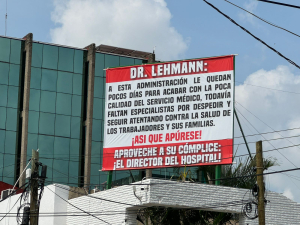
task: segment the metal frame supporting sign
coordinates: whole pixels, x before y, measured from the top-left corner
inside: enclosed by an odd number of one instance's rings
[[[233,127],[234,105],[234,55],[188,60],[106,69],[106,93],[104,131],[103,164],[102,171],[191,166],[231,164],[233,151]]]

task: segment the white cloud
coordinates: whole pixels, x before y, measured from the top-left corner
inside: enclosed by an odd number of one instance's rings
[[[300,106],[299,101],[300,91],[300,76],[295,74],[287,66],[278,66],[276,69],[268,71],[262,69],[248,76],[243,85],[236,86],[236,109],[241,112],[240,117],[245,134],[251,134],[259,132],[273,132],[271,128],[278,130],[296,128],[300,127]],[[300,178],[299,171],[270,175],[267,177],[270,190],[282,193],[286,196],[300,202]],[[278,138],[270,142],[263,141],[263,150],[266,150],[300,144],[300,129],[286,131],[286,132],[266,134],[262,136],[247,137],[248,142],[254,142],[250,144],[251,152],[255,152],[255,142],[261,140]],[[280,165],[272,168],[268,172],[276,171],[300,167],[299,159],[300,157],[300,146],[289,148],[284,148],[278,151],[272,151],[264,153],[264,157],[273,157],[277,158]],[[298,136],[299,137],[281,139],[284,137]],[[242,154],[243,149],[239,149],[238,155]],[[236,143],[243,142],[239,138]],[[251,114],[255,115],[263,121],[261,121]],[[250,114],[243,106],[251,112]],[[235,131],[239,132],[237,126]],[[240,136],[237,132],[235,136]],[[246,119],[250,122],[249,124]]]
[[[258,5],[258,1],[254,0],[248,0],[245,4],[244,2],[244,7],[242,7],[253,14],[256,9]],[[242,12],[238,14],[241,19],[251,23],[252,25],[256,25],[255,24],[254,16],[246,12]]]
[[[180,58],[185,52],[188,46],[187,41],[183,39],[182,35],[177,32],[175,28],[171,26],[171,20],[172,16],[164,0],[61,0],[54,0],[54,10],[52,13],[52,19],[58,27],[51,30],[51,34],[52,42],[62,44],[81,47],[84,47],[92,43],[96,43],[96,45],[104,44],[144,51],[152,52],[156,45],[156,54],[159,59],[164,60],[171,60]]]

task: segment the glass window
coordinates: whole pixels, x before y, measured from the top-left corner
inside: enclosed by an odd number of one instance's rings
[[[10,62],[16,64],[20,64],[21,54],[21,40],[13,40],[12,38],[11,43],[11,47]]]
[[[13,108],[7,108],[7,114],[6,125],[6,129],[12,131],[17,131],[17,124],[18,114],[18,110]]]
[[[40,111],[43,112],[55,113],[56,94],[55,92],[43,91],[41,91],[41,98],[40,107]]]
[[[71,101],[72,95],[60,93],[57,93],[56,109],[56,113],[61,114],[67,115],[71,115],[71,108],[72,110]]]
[[[73,74],[73,94],[80,95],[82,95],[82,82],[83,76],[78,74]]]
[[[0,129],[6,129],[6,107],[0,107]]]
[[[40,90],[30,89],[29,110],[39,111],[40,109],[40,92],[41,92]]]
[[[38,133],[39,121],[39,112],[29,111],[29,116],[28,127],[28,131],[29,133],[33,133],[37,134]]]
[[[57,81],[57,71],[44,69],[42,71],[42,75],[41,88],[42,90],[55,91],[56,91]]]
[[[6,107],[7,105],[7,96],[8,86],[4,85],[0,85],[0,97],[1,95],[0,100],[0,106],[2,106]]]
[[[135,64],[135,60],[132,58],[124,57],[120,57],[120,66],[127,66],[134,65]]]
[[[42,113],[41,111],[40,115],[39,128],[39,133],[42,134],[50,135],[54,135],[54,130],[55,118],[55,114],[46,113]]]
[[[67,184],[68,182],[68,169],[69,165],[68,161],[64,160],[54,159],[53,162],[53,182],[56,183]]]
[[[75,50],[74,59],[74,73],[77,73],[82,74],[83,72],[83,55],[84,51],[82,50]]]
[[[5,153],[9,153],[14,154],[16,149],[16,132],[12,131],[6,131],[5,140]]]
[[[70,161],[69,164],[69,185],[72,186],[77,186],[78,182],[78,177],[79,163],[77,162]]]
[[[60,115],[56,115],[55,126],[55,135],[58,136],[66,137],[70,137],[70,129],[71,125],[70,123],[71,117],[69,116]]]
[[[0,130],[0,153],[4,153],[5,151],[4,150],[5,136],[6,131],[2,130]],[[1,175],[1,171],[0,173]]]
[[[13,184],[14,182],[14,174],[15,170],[14,166],[15,162],[15,156],[13,155],[4,155],[4,160],[3,177],[3,181],[6,183]]]
[[[7,62],[9,62],[10,50],[10,39],[6,38],[4,38],[0,37],[0,50],[1,48],[0,55],[0,61]]]
[[[104,54],[100,53],[96,53],[95,60],[95,76],[102,77],[104,77]]]
[[[102,141],[102,131],[103,127],[102,122],[101,120],[95,120],[94,118],[93,123],[92,130],[93,128],[92,135],[92,140],[95,141]]]
[[[39,89],[41,89],[41,71],[43,71],[39,68],[31,67],[31,73],[30,88]]]
[[[69,138],[55,137],[54,148],[54,157],[63,158],[69,158],[70,141],[70,139]]]
[[[76,139],[71,139],[70,142],[70,159],[73,161],[79,161],[79,157],[80,145],[80,140]]]
[[[39,69],[42,65],[43,49],[43,44],[33,43],[32,48],[32,63],[31,63],[33,67],[39,67]]]
[[[111,68],[118,67],[119,65],[119,56],[111,55],[106,54],[105,57],[105,68]]]
[[[73,72],[73,67],[74,53],[74,49],[59,47],[59,53],[58,70]]]
[[[38,149],[38,135],[36,134],[32,134],[28,133],[28,137],[27,148],[27,152],[30,152],[31,155],[31,150],[33,149],[37,150],[35,149]]]
[[[9,85],[17,86],[21,85],[19,84],[20,70],[20,65],[18,65],[10,64],[9,79]]]
[[[71,138],[81,139],[80,138],[80,132],[81,122],[81,118],[77,117],[72,117],[71,120]]]
[[[53,157],[54,149],[54,138],[53,136],[39,135],[38,140],[38,146],[40,157],[46,157],[51,158]],[[41,161],[41,162],[46,164],[46,165],[51,167],[53,165],[51,164],[47,164],[43,161]],[[48,178],[48,174],[47,172],[47,176]]]
[[[44,44],[43,53],[43,61],[42,67],[44,68],[53,69],[57,70],[58,66],[58,48],[57,46],[45,45]]]
[[[71,73],[66,72],[62,72],[58,71],[57,88],[57,92],[67,93],[72,94],[72,84],[73,74]]]
[[[10,86],[8,88],[8,100],[7,107],[18,108],[18,92],[19,88],[18,87]]]
[[[3,84],[8,85],[9,69],[9,64],[7,63],[0,62],[0,84]]]
[[[138,65],[139,65],[143,63],[143,60],[139,59],[135,59],[135,63],[133,64]]]
[[[73,95],[72,98],[72,116],[76,116],[80,117],[81,115],[81,101],[82,97],[81,96]]]
[[[103,119],[103,110],[104,112],[103,103],[104,99],[102,99],[94,98],[93,111],[93,118],[98,119]]]
[[[99,98],[105,98],[104,89],[103,91],[103,86],[102,82],[105,81],[104,79],[99,77],[95,77],[94,82],[94,97]]]

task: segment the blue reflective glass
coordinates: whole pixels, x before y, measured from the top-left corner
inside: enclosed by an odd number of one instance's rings
[[[40,149],[39,153],[40,155],[40,159],[43,156],[50,158],[54,157],[53,156],[54,150],[54,138],[53,136],[39,135],[38,140],[38,148]],[[48,166],[51,167],[52,165],[46,163],[43,158],[43,163]],[[48,174],[47,172],[47,176],[48,178]]]
[[[137,65],[141,65],[143,62],[143,60],[139,59],[135,59],[135,63],[133,64]]]
[[[93,111],[93,118],[98,119],[103,119],[103,110],[104,112],[103,103],[104,99],[102,99],[94,98]]]
[[[75,162],[71,161],[69,163],[69,184],[67,185],[72,186],[77,186],[79,173],[79,162]]]
[[[42,71],[42,75],[41,88],[42,90],[55,91],[56,91],[57,83],[57,71],[44,69]]]
[[[12,131],[17,131],[17,124],[18,114],[18,110],[13,108],[7,108],[7,114],[6,125],[6,129]]]
[[[82,95],[82,82],[83,76],[78,74],[73,74],[73,94],[80,95]]]
[[[69,116],[60,115],[56,115],[55,126],[55,135],[57,136],[66,137],[70,137],[71,119],[71,117]]]
[[[38,149],[38,136],[39,135],[35,134],[28,133],[27,151],[27,154],[29,151],[31,155],[31,150],[34,149]]]
[[[119,56],[111,55],[106,54],[105,57],[105,68],[111,68],[118,67],[120,62],[119,59],[120,57]]]
[[[58,71],[57,88],[57,92],[72,94],[72,86],[73,74],[71,73],[66,72],[62,72]]]
[[[82,74],[83,72],[83,55],[84,51],[82,50],[75,50],[74,59],[74,73],[77,73]]]
[[[55,157],[64,158],[69,158],[70,146],[70,140],[69,138],[55,137],[54,148],[54,155]]]
[[[40,109],[40,94],[41,96],[40,92],[41,92],[40,90],[30,89],[30,93],[29,106],[29,110],[39,111]]]
[[[8,85],[9,69],[9,65],[8,63],[0,62],[0,84],[3,84]]]
[[[16,132],[12,131],[6,131],[5,142],[5,153],[8,153],[15,154],[16,148]]]
[[[42,134],[50,135],[54,135],[55,116],[55,114],[47,113],[42,113],[41,111],[40,115],[39,128],[39,133]]]
[[[6,129],[6,107],[0,107],[0,129]]]
[[[7,105],[8,86],[4,85],[0,85],[0,97],[1,95],[0,100],[0,106],[2,106],[6,107]]]
[[[81,118],[77,117],[72,117],[71,120],[71,138],[81,139],[80,138],[80,134],[81,122]]]
[[[68,182],[68,168],[69,166],[67,161],[65,160],[60,160],[54,159],[53,162],[53,168],[55,168],[55,170],[53,170],[53,181],[54,183],[67,184]]]
[[[32,48],[32,63],[31,63],[33,67],[39,67],[39,69],[42,65],[43,55],[43,44],[33,43]]]
[[[56,109],[56,113],[58,114],[71,115],[72,104],[71,99],[72,99],[72,95],[60,93],[57,93]]]
[[[10,54],[10,39],[6,38],[0,37],[0,50],[1,48],[0,55],[0,61],[7,62],[9,62]]]
[[[45,45],[44,44],[43,53],[43,61],[42,67],[44,68],[53,69],[57,70],[58,66],[58,48],[57,46]]]
[[[135,60],[132,58],[124,57],[120,57],[120,66],[127,66],[134,65],[135,64]]]
[[[98,120],[94,119],[93,122],[92,140],[95,141],[102,141],[102,136],[103,124],[101,120]]]
[[[39,89],[41,89],[41,71],[43,71],[39,68],[31,67],[31,73],[30,88]]]
[[[41,98],[40,107],[40,111],[43,112],[55,113],[56,97],[56,93],[54,92],[45,91],[41,91]]]
[[[0,153],[4,153],[5,151],[4,150],[5,136],[6,131],[2,130],[0,130]]]
[[[106,81],[103,78],[99,77],[95,77],[94,82],[94,97],[99,98],[105,98],[105,92],[104,94],[103,83],[101,82]]]
[[[12,38],[11,43],[11,47],[10,62],[16,64],[20,64],[21,54],[21,41],[19,40],[13,40]]]
[[[9,80],[9,85],[17,86],[21,85],[19,84],[20,82],[19,83],[20,75],[20,65],[18,65],[10,64]]]
[[[104,77],[104,70],[105,66],[104,59],[104,54],[100,53],[96,53],[95,64],[95,76],[102,77]]]
[[[8,107],[17,108],[18,106],[18,96],[19,98],[18,94],[19,88],[14,86],[9,86],[8,89],[8,101],[7,105]]]
[[[81,102],[82,98],[81,96],[73,95],[72,98],[72,116],[76,116],[80,117],[81,115]]]
[[[79,156],[80,146],[80,140],[76,139],[70,139],[70,159],[74,161],[79,161],[79,157],[78,159]]]
[[[39,123],[39,112],[31,111],[29,111],[29,115],[28,128],[28,132],[31,133],[36,133],[36,134],[38,133]]]
[[[59,47],[59,55],[58,66],[58,70],[64,71],[73,72],[74,53],[74,49]]]

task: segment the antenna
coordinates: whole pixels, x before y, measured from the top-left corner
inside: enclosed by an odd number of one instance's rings
[[[6,1],[6,8],[5,21],[5,35],[6,37],[7,29],[7,0]]]

